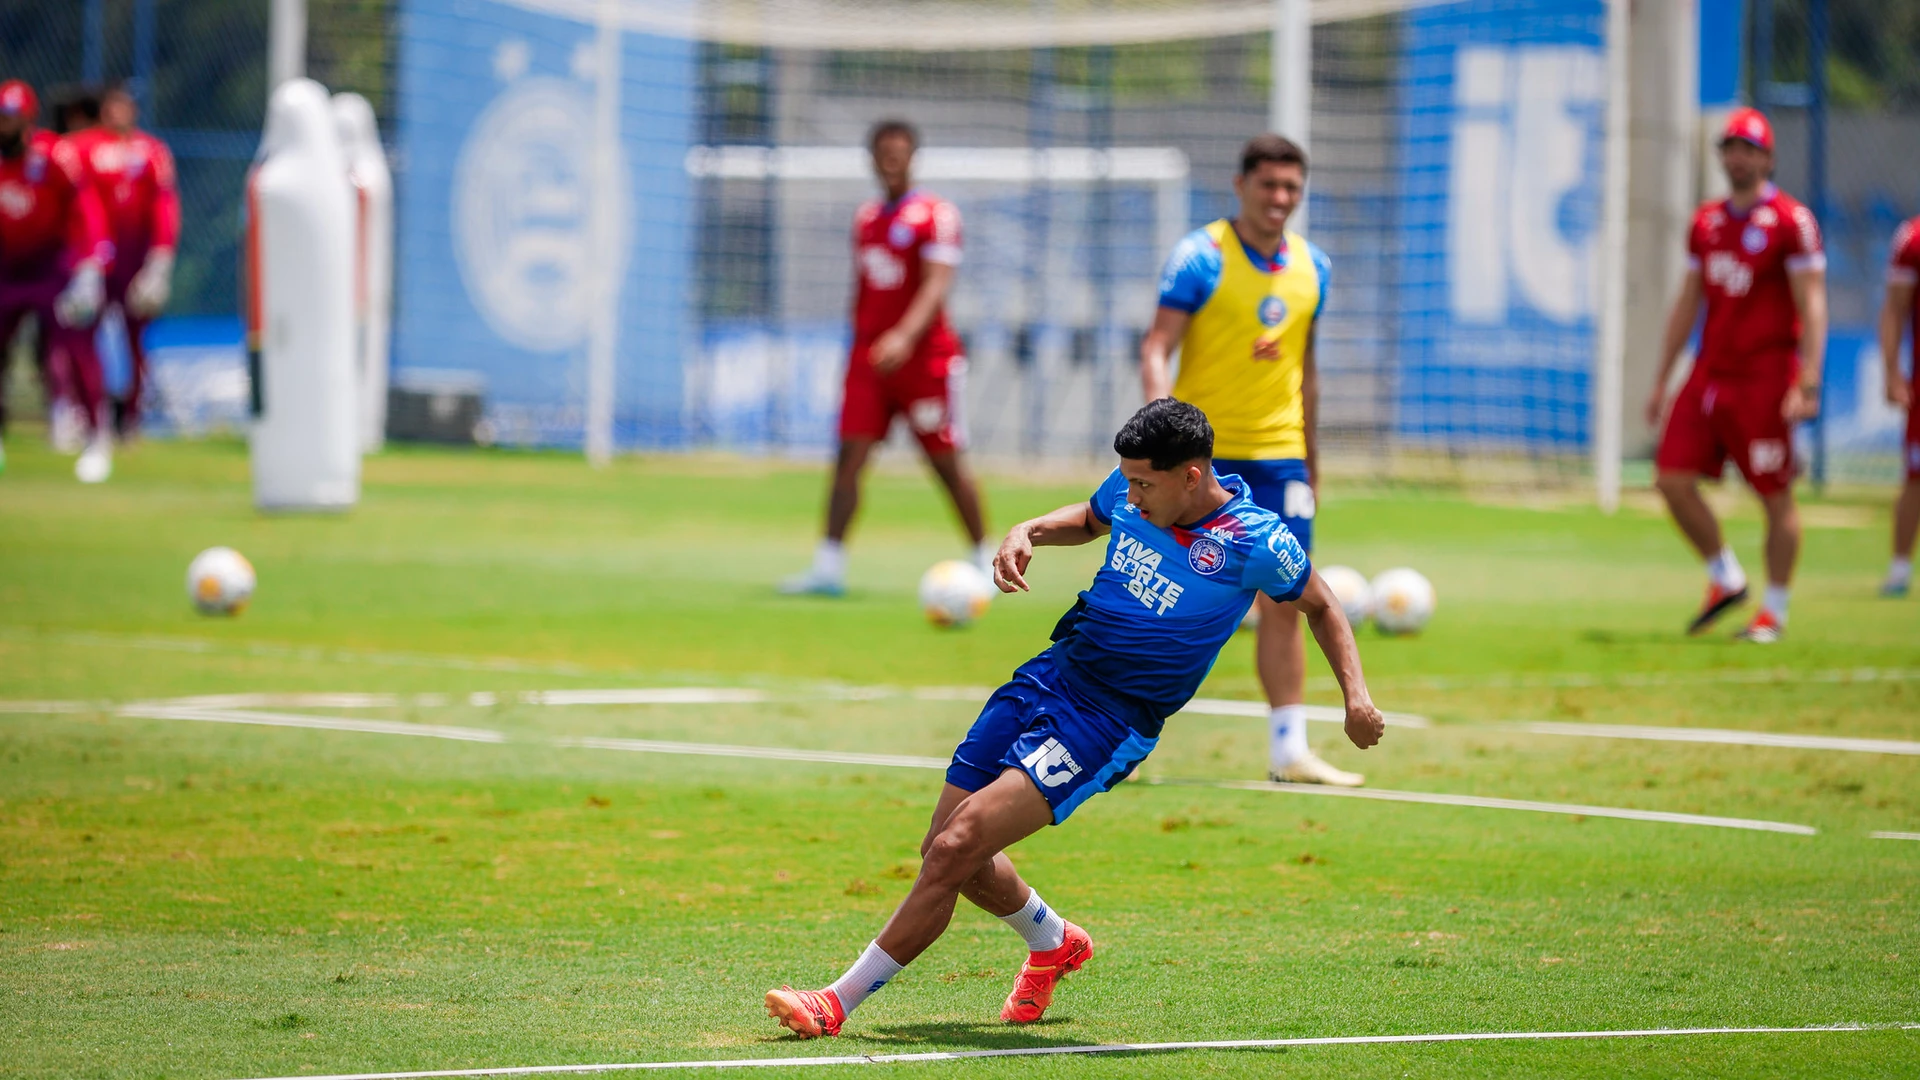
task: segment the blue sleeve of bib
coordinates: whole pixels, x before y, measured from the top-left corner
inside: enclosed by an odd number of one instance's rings
[[[1222,271],[1221,253],[1205,230],[1201,229],[1190,233],[1180,241],[1166,262],[1161,279],[1159,294],[1159,306],[1192,314],[1205,304],[1217,287]]]
[[[1264,537],[1256,537],[1253,548],[1243,570],[1242,587],[1259,590],[1278,602],[1288,602],[1300,598],[1311,575],[1311,562],[1295,536],[1282,524],[1275,522],[1271,531]]]
[[[1331,271],[1331,261],[1323,250],[1309,241],[1307,247],[1318,277],[1319,302],[1316,311],[1316,321],[1325,315]]]
[[[1125,498],[1127,487],[1127,480],[1117,467],[1109,475],[1100,485],[1089,499],[1089,507],[1095,518],[1104,525],[1111,525],[1112,521],[1110,509],[1117,501]]]

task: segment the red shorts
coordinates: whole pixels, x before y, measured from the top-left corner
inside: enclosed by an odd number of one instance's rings
[[[1719,479],[1729,456],[1757,494],[1768,495],[1789,489],[1795,473],[1790,430],[1781,412],[1789,383],[1770,379],[1743,381],[1693,377],[1688,380],[1671,406],[1655,458],[1656,469],[1668,472],[1692,472]]]
[[[962,416],[966,365],[965,357],[913,358],[890,374],[880,375],[867,360],[865,348],[857,348],[850,359],[846,376],[838,436],[844,441],[852,439],[885,440],[895,416],[904,414],[916,439],[928,455],[950,454],[965,448],[966,434]]]
[[[1920,481],[1920,401],[1914,400],[1920,397],[1920,377],[1915,377],[1910,384],[1909,403],[1906,428],[1903,446],[1906,470],[1906,480],[1911,481]]]

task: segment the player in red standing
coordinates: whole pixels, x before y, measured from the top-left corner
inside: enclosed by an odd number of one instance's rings
[[[1704,204],[1696,214],[1689,236],[1689,269],[1666,325],[1661,361],[1646,412],[1651,425],[1666,417],[1655,460],[1656,482],[1680,530],[1706,560],[1709,582],[1704,604],[1688,631],[1698,634],[1748,596],[1747,578],[1698,487],[1702,476],[1718,478],[1729,455],[1763,503],[1766,520],[1765,557],[1768,579],[1763,606],[1739,637],[1764,644],[1779,640],[1787,621],[1788,591],[1800,544],[1801,528],[1791,489],[1795,471],[1790,429],[1818,413],[1826,331],[1825,257],[1813,212],[1772,185],[1773,134],[1764,115],[1744,107],[1731,115],[1718,147],[1731,192],[1728,198]],[[1665,392],[1671,371],[1694,326],[1704,300],[1705,320],[1692,372],[1669,406]]]
[[[1881,587],[1881,595],[1891,598],[1905,597],[1910,589],[1916,535],[1920,533],[1920,409],[1915,408],[1916,390],[1920,390],[1920,364],[1915,365],[1912,376],[1902,378],[1899,362],[1902,334],[1911,327],[1914,352],[1920,356],[1920,297],[1915,294],[1920,281],[1920,215],[1903,223],[1895,235],[1887,277],[1885,297],[1879,323],[1879,340],[1884,366],[1887,401],[1908,413],[1902,448],[1906,479],[1894,507],[1893,552],[1888,574]]]
[[[110,86],[100,98],[100,123],[71,137],[93,180],[95,190],[104,207],[115,252],[114,263],[106,278],[106,303],[122,308],[131,360],[131,378],[124,398],[113,403],[115,433],[124,440],[137,432],[142,393],[149,374],[144,342],[145,329],[167,303],[181,221],[173,157],[164,142],[137,128],[138,110],[134,98],[122,85]]]
[[[111,473],[111,440],[102,424],[103,379],[93,337],[104,294],[103,275],[113,256],[102,208],[85,175],[85,167],[71,144],[53,133],[33,127],[39,104],[30,86],[16,79],[0,83],[0,345],[10,342],[27,315],[34,315],[47,346],[49,368],[65,373],[65,384],[79,401],[90,435],[74,469],[81,482],[98,483]],[[6,350],[0,347],[0,385],[4,382]]]
[[[862,471],[875,445],[886,438],[895,416],[905,416],[928,461],[949,494],[973,545],[973,561],[985,572],[992,558],[978,487],[961,457],[966,435],[961,416],[966,360],[943,309],[961,258],[961,225],[958,210],[940,197],[911,187],[911,167],[918,135],[905,121],[887,120],[874,125],[868,140],[874,169],[886,196],[866,202],[856,214],[853,237],[857,281],[852,342],[839,427],[839,446],[829,499],[825,532],[810,569],[781,582],[781,592],[840,596],[845,586],[844,539],[858,506]]]

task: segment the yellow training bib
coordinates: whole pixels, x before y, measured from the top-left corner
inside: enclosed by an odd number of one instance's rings
[[[1199,407],[1207,416],[1215,432],[1216,458],[1264,460],[1306,457],[1302,392],[1305,352],[1320,300],[1320,277],[1305,239],[1287,232],[1288,265],[1271,275],[1253,266],[1228,220],[1221,219],[1205,229],[1221,253],[1222,267],[1218,284],[1203,305],[1192,314],[1182,340],[1173,397]]]

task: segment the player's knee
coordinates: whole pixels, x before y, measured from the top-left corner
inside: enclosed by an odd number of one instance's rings
[[[977,835],[963,822],[951,822],[926,845],[920,877],[929,881],[957,888],[974,874],[990,854],[982,851]]]
[[[1655,474],[1654,487],[1664,495],[1671,497],[1690,493],[1696,487],[1696,477],[1690,473],[1662,471]]]

